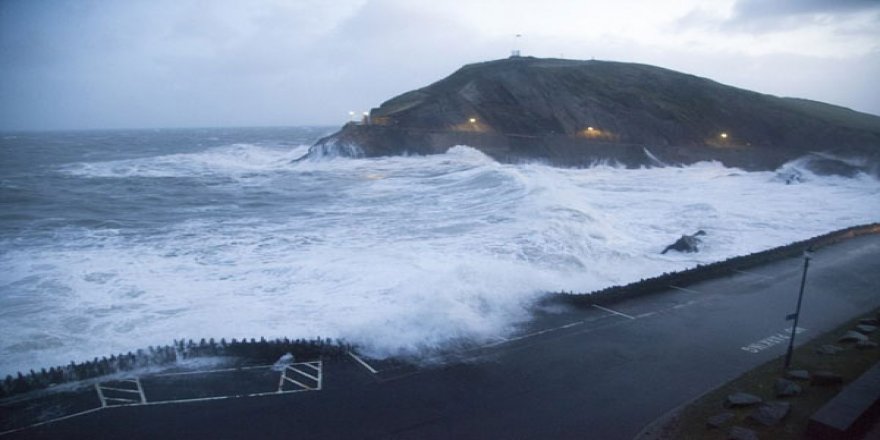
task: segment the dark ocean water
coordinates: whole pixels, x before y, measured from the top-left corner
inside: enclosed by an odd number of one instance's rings
[[[469,147],[456,147],[441,156],[364,159],[320,158],[294,163],[316,139],[334,130],[330,127],[0,133],[0,357],[0,374],[81,360],[170,342],[175,338],[228,337],[342,337],[376,355],[431,350],[462,338],[479,341],[508,334],[529,317],[529,306],[546,291],[596,289],[790,242],[843,227],[880,220],[880,184],[872,177],[817,177],[804,170],[805,182],[789,186],[774,172],[749,173],[710,162],[682,168],[628,170],[604,166],[581,170],[558,169],[538,164],[500,164]],[[693,255],[657,254],[679,235],[699,229],[708,231],[703,252]]]

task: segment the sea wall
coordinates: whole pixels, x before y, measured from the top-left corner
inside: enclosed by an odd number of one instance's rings
[[[556,292],[549,299],[581,306],[603,305],[667,290],[669,286],[684,287],[703,281],[730,275],[739,270],[743,270],[763,264],[800,255],[808,249],[818,249],[858,236],[880,233],[880,222],[866,225],[856,226],[832,232],[805,240],[792,243],[787,245],[704,265],[681,271],[668,273],[622,286],[611,286],[597,291],[580,293],[568,292]]]
[[[15,377],[8,375],[0,384],[0,398],[47,388],[64,383],[86,380],[109,375],[154,367],[170,366],[187,359],[224,356],[246,359],[250,362],[270,364],[286,353],[292,353],[297,360],[309,360],[335,358],[343,355],[354,348],[340,340],[324,339],[318,338],[307,340],[303,339],[291,340],[286,338],[273,340],[259,339],[226,340],[202,339],[198,342],[191,340],[174,341],[172,345],[153,347],[126,353],[79,363],[72,362],[68,365],[42,369],[38,371],[31,370],[26,374],[19,372]]]

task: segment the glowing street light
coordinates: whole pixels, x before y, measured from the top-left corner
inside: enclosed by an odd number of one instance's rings
[[[722,139],[726,139],[728,138],[728,134],[726,132],[722,132],[720,135],[720,136]]]
[[[594,129],[592,126],[588,126],[590,127],[587,127],[587,130],[591,132],[595,130]]]

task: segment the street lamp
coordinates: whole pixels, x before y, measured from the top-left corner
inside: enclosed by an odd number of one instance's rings
[[[808,248],[803,254],[804,260],[804,266],[795,314],[787,315],[786,320],[793,319],[793,325],[791,330],[790,339],[784,363],[784,370],[786,370],[790,367],[796,331],[799,319],[803,296],[807,272],[812,254],[812,248]]]

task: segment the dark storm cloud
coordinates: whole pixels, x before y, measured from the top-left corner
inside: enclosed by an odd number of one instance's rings
[[[466,63],[506,57],[513,44],[512,37],[524,27],[530,30],[524,53],[539,56],[603,57],[617,60],[649,62],[712,77],[720,81],[729,80],[731,72],[745,71],[756,80],[747,85],[771,94],[778,90],[761,87],[769,78],[803,76],[797,65],[786,65],[786,72],[759,70],[765,63],[743,49],[736,58],[723,54],[732,39],[786,26],[825,25],[813,42],[833,37],[846,54],[835,52],[836,60],[825,62],[829,50],[806,53],[800,40],[782,38],[777,46],[801,55],[818,56],[808,72],[823,72],[839,65],[855,66],[853,72],[873,78],[878,66],[863,61],[880,28],[866,18],[878,12],[858,1],[786,3],[761,12],[764,2],[741,1],[728,22],[718,16],[719,9],[692,12],[690,25],[683,19],[678,23],[709,49],[693,54],[685,42],[675,41],[657,47],[657,35],[676,37],[676,30],[660,32],[655,14],[642,14],[638,25],[626,26],[633,18],[632,10],[647,11],[653,3],[628,0],[605,6],[609,14],[600,32],[586,33],[582,18],[595,6],[581,1],[560,2],[551,10],[534,6],[533,2],[479,1],[465,7],[425,0],[114,0],[0,0],[0,129],[105,128],[240,125],[342,124],[351,110],[360,113],[396,95],[434,82]],[[820,96],[867,111],[880,112],[876,102],[859,98],[865,91],[838,81],[833,84],[836,95],[816,95],[817,86],[801,91],[789,88],[783,93],[809,97]],[[717,70],[715,56],[736,61],[735,69]],[[671,14],[683,13],[687,5]],[[707,4],[693,0],[693,6]]]
[[[836,27],[834,33],[847,33],[874,34],[880,36],[880,1],[874,0],[740,0],[734,5],[732,17],[721,23],[721,28],[728,31],[765,32],[773,32],[815,26]]]
[[[768,33],[801,29],[813,26],[834,27],[832,33],[840,35],[875,35],[880,39],[880,0],[739,0],[733,6],[729,17],[721,18],[711,11],[697,7],[675,21],[675,29],[708,29],[724,32]]]
[[[734,20],[760,19],[808,14],[847,14],[880,11],[880,1],[874,0],[738,0],[734,7]]]
[[[434,80],[465,62],[486,58],[478,52],[487,45],[457,23],[432,16],[405,2],[383,0],[338,2],[332,5],[312,0],[248,2],[222,1],[136,1],[126,2],[72,1],[12,1],[0,3],[0,128],[28,127],[35,128],[243,125],[339,124],[345,122],[349,110],[364,111],[392,96]]]

